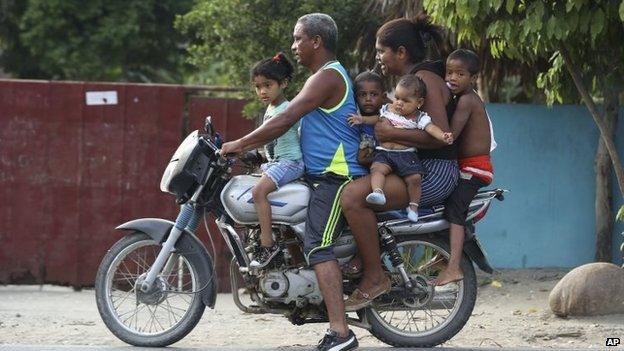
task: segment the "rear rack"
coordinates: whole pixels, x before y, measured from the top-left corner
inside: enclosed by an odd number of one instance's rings
[[[378,223],[378,227],[386,226],[395,233],[411,232],[415,230],[424,231],[437,231],[447,229],[449,225],[446,220],[442,220],[442,216],[444,209],[444,205],[437,205],[432,207],[433,213],[420,216],[419,221],[415,223],[410,221],[406,218],[388,220]],[[484,210],[494,197],[501,202],[505,199],[503,194],[510,191],[508,189],[496,189],[479,191],[470,204],[468,220],[472,219]]]

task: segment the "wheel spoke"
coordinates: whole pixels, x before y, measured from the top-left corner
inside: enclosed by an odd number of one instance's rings
[[[134,286],[134,282],[127,278],[127,275],[128,276],[132,276],[129,269],[123,260],[121,263],[126,270],[127,272],[128,273],[123,275],[126,277],[125,280],[131,285],[129,286]],[[116,276],[118,272],[116,272],[115,274]],[[138,277],[138,272],[136,276]]]
[[[152,312],[153,320],[154,321],[157,323],[160,328],[160,330],[164,330],[165,329],[162,325],[158,319],[157,313],[158,307],[158,305],[154,306],[153,312],[150,308],[150,312]],[[154,323],[154,328],[156,328],[156,326]],[[153,322],[152,323],[153,325]]]
[[[121,306],[128,298],[130,296],[134,293],[134,287],[133,289],[125,293],[123,296],[116,299],[113,298],[111,293],[111,299],[113,303],[113,306],[115,306],[115,302],[119,301],[120,299],[123,301],[119,302],[118,306]]]
[[[407,316],[407,314],[405,314],[403,318],[397,323],[397,326],[400,326],[406,318]]]
[[[165,299],[165,301],[167,305],[169,308],[167,311],[169,312],[170,318],[173,317],[173,324],[177,323],[176,315],[172,310],[171,306],[168,299]],[[179,316],[180,318],[183,316]]]
[[[152,321],[153,315],[149,306],[146,306],[148,311],[150,312],[149,317],[146,321],[144,327],[143,325],[143,330],[150,332],[152,331],[151,328],[150,322]],[[149,325],[150,329],[147,329]]]
[[[188,300],[185,299],[188,297],[184,295],[186,294],[177,294],[177,297],[185,303],[190,305],[192,301],[192,298]]]
[[[126,315],[126,314],[134,312],[131,316],[123,321],[124,323],[134,317],[136,320],[136,318],[138,315],[138,313],[147,305],[141,305],[140,309],[136,304],[134,310],[131,310],[125,313],[117,315],[120,317]]]
[[[125,280],[130,282],[131,280],[129,279],[134,279],[135,281],[138,277],[139,276],[134,274],[128,273],[119,272],[115,275],[121,277],[113,280],[116,281],[118,281]]]

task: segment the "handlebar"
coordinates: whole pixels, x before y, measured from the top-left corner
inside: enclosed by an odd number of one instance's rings
[[[253,170],[265,161],[263,156],[256,150],[251,150],[253,151],[248,151],[239,156],[238,159],[244,164],[245,168],[249,170]],[[215,153],[218,157],[217,162],[218,165],[223,166],[227,164],[231,165],[235,163],[235,157],[232,155],[221,155],[221,149],[215,151]]]
[[[208,138],[204,136],[199,136],[199,142],[202,147],[202,150],[205,155],[211,158],[216,155],[216,162],[218,166],[223,167],[233,163],[227,156],[223,157],[220,153],[220,149]]]

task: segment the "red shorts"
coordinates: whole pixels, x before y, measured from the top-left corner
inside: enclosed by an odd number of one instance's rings
[[[458,160],[460,172],[465,173],[472,175],[472,177],[477,178],[485,183],[485,185],[489,185],[493,179],[493,167],[491,163],[490,155],[478,155],[480,156],[475,156],[464,158]]]

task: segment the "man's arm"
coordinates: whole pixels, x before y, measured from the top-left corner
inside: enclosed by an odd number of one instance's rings
[[[324,70],[313,75],[307,80],[302,89],[289,104],[287,108],[282,112],[273,117],[257,129],[243,137],[237,140],[230,142],[224,144],[221,150],[222,154],[231,154],[238,153],[261,146],[272,140],[277,138],[285,133],[299,120],[306,114],[318,107],[323,106],[332,96],[336,92],[341,90],[338,86],[341,82],[344,86],[344,81],[338,77],[332,70]]]
[[[376,124],[375,129],[375,133],[378,140],[382,142],[387,141],[399,143],[403,145],[426,149],[435,149],[445,145],[446,143],[436,139],[425,131],[419,130],[408,130],[395,128],[387,121],[382,121]],[[427,87],[427,93],[423,107],[423,110],[428,113],[434,123],[445,132],[449,131],[448,118],[446,112],[446,103],[442,91],[439,87],[443,84],[443,79],[431,72],[423,71],[416,74],[423,80]]]

